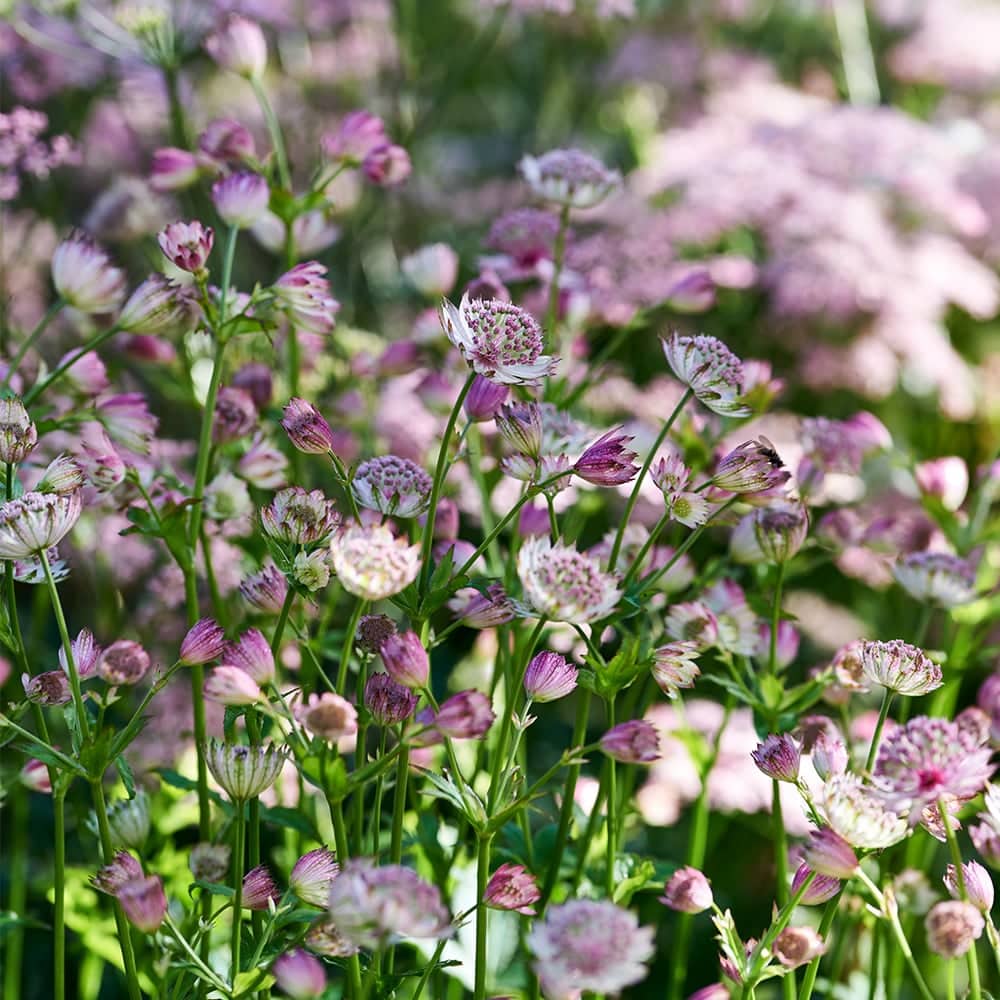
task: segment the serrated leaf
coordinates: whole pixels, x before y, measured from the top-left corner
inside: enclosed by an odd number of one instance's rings
[[[132,769],[124,756],[118,755],[115,759],[114,763],[116,768],[125,788],[127,795],[130,800],[136,797],[136,787],[134,774]]]

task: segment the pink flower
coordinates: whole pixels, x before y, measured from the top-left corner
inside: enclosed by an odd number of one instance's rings
[[[357,165],[361,163],[370,152],[386,144],[387,140],[383,119],[363,110],[348,112],[335,131],[324,134],[321,139],[321,147],[325,156],[332,160],[339,160]]]
[[[319,848],[302,855],[296,862],[289,876],[289,886],[301,900],[320,908],[325,908],[328,902],[330,887],[340,870],[333,853],[325,848]]]
[[[969,475],[968,468],[964,460],[956,456],[948,456],[923,462],[917,465],[914,472],[918,487],[923,495],[938,500],[946,511],[958,511],[966,497],[969,485]]]
[[[301,949],[296,949],[279,955],[272,965],[271,970],[275,978],[276,983],[283,993],[295,1000],[315,1000],[324,994],[327,986],[326,973],[323,965],[318,959]]]
[[[800,746],[788,733],[779,735],[771,734],[751,753],[755,765],[767,776],[775,780],[795,783],[798,779],[800,760]]]
[[[263,215],[267,209],[270,193],[266,180],[259,175],[251,172],[241,172],[222,177],[212,186],[212,199],[220,218],[230,226],[243,229],[252,227]]]
[[[385,726],[397,725],[411,716],[416,709],[417,697],[409,688],[398,683],[386,673],[373,673],[366,683],[364,695],[364,704],[378,725]]]
[[[118,640],[105,649],[98,660],[96,671],[98,676],[107,683],[116,686],[137,684],[148,672],[151,665],[149,655],[139,643],[129,640]]]
[[[205,41],[205,48],[218,65],[234,73],[250,78],[260,78],[267,66],[267,46],[265,37],[259,25],[241,16],[234,14],[229,16],[224,25]]]
[[[635,464],[636,453],[625,447],[634,438],[621,433],[620,428],[608,432],[587,448],[574,465],[573,470],[579,477],[594,485],[603,486],[613,486],[622,485],[634,479],[640,469]]]
[[[655,726],[644,720],[631,720],[617,724],[601,737],[600,745],[603,752],[613,759],[622,763],[650,763],[660,758],[659,737]]]
[[[115,895],[129,921],[143,933],[154,933],[161,925],[167,913],[167,903],[162,881],[158,875],[131,879],[120,886]]]
[[[358,467],[351,482],[351,489],[358,503],[363,507],[396,517],[405,518],[414,517],[426,510],[429,503],[432,486],[431,477],[419,466],[410,460],[393,455],[387,455],[368,460]]]
[[[260,865],[245,873],[242,884],[242,908],[253,910],[267,910],[271,902],[278,903],[282,897],[271,872],[266,865]]]
[[[237,666],[221,665],[212,670],[204,682],[203,691],[205,698],[227,706],[240,706],[256,704],[263,698],[259,685],[251,676]]]
[[[253,158],[256,154],[255,142],[252,135],[246,127],[234,119],[222,118],[210,121],[198,137],[198,149],[210,159],[224,163],[238,162]]]
[[[468,690],[455,695],[443,702],[433,720],[433,725],[442,735],[455,739],[478,739],[484,736],[493,724],[495,717],[489,698],[481,692],[474,690]]]
[[[678,869],[666,882],[663,896],[659,897],[659,901],[669,908],[679,912],[691,914],[699,913],[711,907],[714,899],[708,880],[702,872],[690,866]]]
[[[386,143],[372,149],[365,155],[361,165],[362,172],[369,181],[381,187],[392,187],[403,183],[410,175],[412,167],[409,155],[403,147],[393,143]]]
[[[179,269],[195,274],[203,272],[214,242],[214,233],[211,227],[205,227],[198,220],[189,223],[175,222],[168,225],[158,236],[159,245],[165,256]]]
[[[111,862],[101,868],[91,879],[91,885],[97,890],[114,896],[122,886],[143,878],[143,872],[141,864],[128,851],[118,851]]]
[[[275,282],[273,289],[278,307],[284,311],[292,325],[301,330],[317,334],[328,334],[334,327],[339,304],[330,294],[330,286],[325,277],[328,268],[313,261],[298,264],[284,274]]]
[[[301,452],[309,454],[325,454],[333,450],[333,435],[330,426],[313,405],[300,398],[292,398],[286,406],[281,423],[294,447]]]
[[[579,209],[591,208],[604,200],[621,185],[622,179],[618,171],[608,169],[601,161],[589,154],[577,149],[555,149],[536,157],[528,155],[524,156],[519,164],[520,173],[535,193],[544,200],[556,204]]]
[[[515,911],[525,915],[535,915],[533,904],[542,897],[534,876],[521,865],[506,863],[498,868],[489,879],[482,901],[492,908]]]
[[[562,698],[568,695],[576,688],[578,679],[578,669],[559,654],[546,651],[535,655],[526,668],[523,682],[526,694],[531,700],[544,703]]]
[[[295,716],[301,725],[311,733],[330,743],[335,743],[344,737],[353,736],[357,731],[357,713],[353,705],[342,697],[329,691],[319,695],[309,694],[308,701],[295,707]]]
[[[271,683],[275,675],[275,661],[268,641],[258,629],[252,628],[245,631],[236,642],[227,645],[221,655],[224,664],[237,667],[247,673],[257,684],[264,685]]]
[[[196,156],[188,151],[174,147],[159,148],[153,152],[150,176],[150,184],[155,191],[164,192],[181,190],[194,184],[200,176],[201,167]]]
[[[379,651],[389,676],[398,683],[413,690],[418,690],[427,686],[429,678],[430,664],[428,654],[416,633],[409,631],[401,634],[391,634],[380,646]]]
[[[181,644],[179,660],[187,664],[204,664],[216,659],[220,656],[225,646],[225,636],[223,630],[213,618],[203,618],[190,628]]]
[[[57,247],[53,254],[51,267],[53,283],[60,297],[70,306],[85,314],[99,315],[111,312],[122,302],[126,289],[125,273],[112,265],[109,256],[86,235],[77,233]]]

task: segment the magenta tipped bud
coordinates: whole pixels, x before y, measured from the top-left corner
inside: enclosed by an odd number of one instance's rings
[[[378,725],[385,726],[397,725],[412,715],[417,706],[417,697],[410,689],[398,683],[386,673],[373,673],[367,681],[364,694],[364,704]]]
[[[961,880],[954,864],[949,864],[943,881],[951,897],[958,900],[964,895],[971,904],[984,913],[989,913],[992,909],[994,901],[994,887],[989,872],[976,861],[969,861],[961,865]]]
[[[282,992],[293,1000],[317,1000],[324,995],[327,985],[326,974],[322,962],[305,950],[298,949],[281,954],[274,962],[271,969],[277,985]]]
[[[263,699],[262,693],[258,684],[251,676],[237,666],[221,665],[212,670],[204,682],[203,693],[205,698],[223,705],[232,707],[256,704]]]
[[[658,900],[671,909],[682,913],[693,914],[703,912],[712,906],[714,898],[708,879],[701,871],[691,866],[679,868],[666,882],[663,895]]]
[[[319,848],[303,855],[296,862],[289,876],[289,886],[301,900],[319,908],[325,908],[329,898],[330,887],[339,872],[339,867],[332,852],[325,848]]]
[[[154,933],[162,924],[167,912],[167,903],[162,881],[157,875],[131,880],[122,885],[115,894],[127,918],[136,928],[145,933]]]
[[[181,644],[179,660],[188,665],[206,664],[218,658],[222,653],[226,644],[224,631],[213,618],[203,618],[190,628]]]
[[[167,192],[181,190],[191,186],[199,179],[201,167],[196,156],[187,150],[174,147],[159,148],[153,152],[150,174],[150,186],[157,192]]]
[[[630,720],[618,724],[604,734],[600,741],[601,750],[612,759],[622,763],[650,763],[658,759],[660,755],[658,734],[655,726],[644,720]]]
[[[771,734],[751,752],[751,756],[758,769],[767,776],[775,780],[795,783],[798,780],[801,750],[798,744],[790,734]]]
[[[792,881],[791,890],[791,895],[795,897],[804,883],[813,875],[812,881],[799,899],[800,905],[819,905],[828,901],[838,894],[842,885],[841,880],[835,877],[816,873],[806,864],[801,864],[796,871]]]
[[[170,223],[158,236],[158,243],[165,256],[179,269],[194,274],[203,272],[214,243],[214,233],[211,227],[205,227],[198,220],[189,223],[181,222]]]
[[[594,485],[601,486],[613,486],[622,485],[634,479],[639,470],[634,461],[637,455],[626,447],[633,437],[621,433],[619,428],[605,434],[587,449],[572,468],[577,476]]]
[[[494,418],[502,405],[506,404],[510,391],[509,386],[497,383],[477,374],[464,402],[464,407],[467,417],[474,422],[481,422],[488,421]]]
[[[552,701],[565,697],[576,688],[578,680],[578,669],[561,655],[553,652],[546,651],[536,654],[528,664],[524,677],[524,689],[531,700],[543,703]]]
[[[225,176],[214,183],[212,190],[213,203],[221,219],[229,226],[244,229],[252,227],[267,211],[270,194],[266,180],[259,175],[251,172],[240,172]]]
[[[252,628],[244,632],[237,641],[228,645],[222,653],[223,665],[235,666],[247,673],[256,683],[263,686],[272,682],[275,676],[275,660],[268,641],[258,629]]]
[[[850,844],[831,829],[824,827],[811,833],[804,852],[805,862],[814,870],[822,875],[827,875],[840,879],[851,879],[858,868],[858,859]]]
[[[388,673],[396,682],[414,691],[427,686],[430,672],[430,663],[428,654],[416,633],[410,631],[389,636],[381,646],[379,652]]]
[[[314,406],[301,398],[295,397],[286,405],[281,423],[294,447],[301,452],[309,454],[326,454],[333,450],[334,440],[331,427]]]
[[[521,865],[507,863],[500,866],[490,878],[483,896],[483,901],[488,907],[516,912],[526,915],[535,915],[534,904],[542,897],[534,876]]]
[[[267,910],[272,902],[276,904],[280,901],[281,895],[270,871],[266,865],[260,865],[247,872],[243,879],[242,907],[246,909],[255,910]]]
[[[434,718],[434,726],[442,735],[455,739],[480,739],[487,733],[495,720],[495,715],[488,697],[480,691],[468,690],[459,693],[444,701]]]

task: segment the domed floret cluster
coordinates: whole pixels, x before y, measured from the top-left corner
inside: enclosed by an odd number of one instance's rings
[[[614,610],[622,593],[616,577],[603,571],[597,558],[580,552],[574,547],[552,542],[546,537],[533,537],[524,542],[518,555],[517,569],[527,603],[536,612],[554,621],[593,622],[605,617]]]

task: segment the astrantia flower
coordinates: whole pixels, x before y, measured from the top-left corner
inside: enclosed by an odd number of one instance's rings
[[[837,880],[852,878],[858,867],[858,859],[850,843],[828,826],[812,831],[804,852],[805,861],[810,868],[816,872],[820,873],[819,877],[826,877]]]
[[[64,538],[75,525],[82,511],[82,498],[79,490],[65,495],[47,493],[29,492],[0,506],[0,559],[24,559],[53,547]]]
[[[304,950],[296,949],[277,956],[271,968],[276,983],[283,994],[295,1000],[318,1000],[326,991],[327,986],[326,973],[322,962]]]
[[[412,170],[412,163],[408,152],[399,144],[387,142],[374,148],[367,153],[361,163],[361,170],[366,179],[380,187],[394,187],[404,182],[409,176]]]
[[[715,644],[719,637],[719,626],[717,617],[707,605],[699,601],[693,601],[671,605],[664,621],[664,628],[667,635],[674,640],[692,644],[701,651]]]
[[[400,266],[403,273],[414,287],[422,294],[433,300],[446,295],[451,291],[457,279],[459,259],[454,249],[447,244],[438,243],[425,246],[402,259]]]
[[[654,932],[652,927],[640,927],[635,914],[606,900],[572,900],[563,904],[549,906],[543,920],[535,922],[528,936],[528,946],[537,959],[533,966],[546,996],[555,1000],[579,991],[599,994],[615,994],[644,978],[647,972],[645,963],[652,957]]]
[[[327,499],[320,490],[307,491],[300,487],[292,487],[278,492],[271,504],[261,510],[261,525],[265,533],[278,540],[298,545],[313,545],[329,537],[340,521],[332,500]]]
[[[713,337],[704,335],[688,336],[675,332],[661,341],[668,364],[677,378],[690,389],[696,398],[709,409],[721,415],[735,417],[750,415],[751,410],[742,402],[743,384],[742,363],[722,342]]]
[[[449,339],[459,350],[466,361],[475,372],[495,382],[503,384],[536,384],[555,371],[557,360],[543,354],[543,334],[537,322],[524,310],[510,303],[497,300],[470,299],[466,293],[457,307],[446,299],[442,302],[439,314],[442,326]]]
[[[243,124],[231,118],[218,118],[209,122],[198,136],[198,146],[200,151],[213,160],[225,163],[235,163],[256,156],[256,149],[253,136]]]
[[[797,782],[799,772],[801,749],[793,737],[787,734],[771,734],[751,752],[751,756],[758,769],[768,777],[778,781]]]
[[[827,902],[838,894],[842,886],[841,880],[833,876],[821,874],[812,870],[807,864],[803,863],[797,869],[793,877],[790,891],[790,895],[795,896],[807,880],[812,879],[808,886],[799,898],[800,905],[820,905]]]
[[[595,157],[578,149],[555,149],[537,157],[525,155],[518,166],[521,174],[537,196],[551,203],[579,209],[591,208],[604,200],[621,185],[622,178],[618,171],[609,169]]]
[[[167,903],[161,878],[156,875],[129,880],[118,888],[115,895],[130,923],[144,933],[154,933],[161,925],[167,913]]]
[[[379,652],[388,673],[398,683],[415,690],[426,686],[429,678],[430,663],[428,654],[418,635],[411,630],[404,633],[395,633],[387,637],[380,647]]]
[[[512,620],[516,613],[514,605],[500,584],[489,584],[485,594],[474,588],[461,588],[448,602],[448,607],[456,618],[469,628],[495,628]]]
[[[625,447],[633,438],[622,433],[618,428],[607,433],[586,449],[573,466],[573,470],[576,475],[590,483],[600,486],[611,486],[622,485],[632,480],[640,470],[634,463],[637,454]]]
[[[206,678],[203,685],[203,693],[205,698],[223,705],[232,707],[256,704],[262,700],[263,695],[257,682],[238,666],[222,665],[215,668]]]
[[[212,190],[213,203],[221,219],[229,225],[243,229],[252,227],[267,209],[270,194],[266,180],[259,175],[251,172],[240,172],[225,176],[214,183]]]
[[[671,519],[690,528],[694,528],[706,523],[710,514],[710,503],[700,494],[687,491],[680,491],[665,496],[666,509]]]
[[[210,772],[221,787],[234,801],[241,802],[258,796],[275,782],[286,761],[286,753],[271,742],[253,746],[223,743],[211,739],[206,749],[206,759]]]
[[[209,36],[205,43],[206,50],[219,66],[234,73],[250,78],[260,76],[266,68],[267,58],[267,45],[263,32],[259,25],[239,15],[232,14],[216,32]]]
[[[928,946],[934,953],[949,959],[960,957],[970,950],[984,931],[985,923],[983,916],[977,908],[970,903],[954,900],[936,903],[928,913],[924,923],[927,931]]]
[[[695,662],[700,652],[698,643],[690,641],[676,641],[657,648],[653,655],[652,675],[660,689],[671,699],[677,698],[680,690],[692,688],[701,671]]]
[[[378,725],[385,726],[397,725],[412,715],[417,705],[417,696],[408,688],[398,683],[386,673],[372,673],[365,685],[364,704]]]
[[[238,440],[249,435],[257,427],[258,413],[251,394],[248,390],[233,386],[224,386],[219,390],[215,403],[212,426],[212,439],[214,444],[223,444]]]
[[[292,398],[285,407],[281,423],[294,447],[301,452],[309,454],[325,454],[333,450],[334,439],[329,423],[325,420],[314,406],[301,398]]]
[[[601,620],[613,611],[622,594],[616,577],[603,571],[597,558],[581,553],[574,547],[551,542],[547,537],[533,537],[523,543],[518,554],[517,569],[526,600],[533,610],[552,620],[585,623]]]
[[[179,657],[180,661],[189,664],[204,664],[218,658],[225,647],[225,632],[213,618],[203,618],[190,628],[181,644]]]
[[[140,393],[124,393],[104,397],[99,400],[96,407],[96,416],[112,440],[130,451],[145,455],[149,454],[158,424],[157,418],[150,412],[145,397]]]
[[[214,243],[214,233],[211,227],[205,227],[198,221],[188,222],[173,222],[158,234],[158,243],[163,253],[175,266],[184,271],[196,274],[203,271]]]
[[[414,517],[427,509],[430,499],[432,480],[425,470],[410,460],[393,455],[387,455],[365,461],[358,468],[350,486],[357,501],[361,506],[386,514],[403,518]]]
[[[674,494],[685,489],[691,480],[691,470],[678,455],[668,455],[657,460],[650,468],[650,475],[656,486],[666,495]]]
[[[154,274],[141,283],[127,300],[118,318],[118,325],[121,329],[142,335],[161,336],[185,332],[192,325],[196,309],[191,300],[184,294],[179,286],[162,275]]]
[[[37,430],[21,400],[15,397],[0,399],[0,461],[10,464],[17,464],[23,461],[34,448],[37,441]]]
[[[71,642],[71,650],[73,661],[79,677],[85,679],[94,675],[99,655],[101,651],[95,642],[92,632],[84,627]],[[64,649],[60,648],[58,655],[59,662],[63,671],[69,673]]]
[[[813,928],[805,926],[794,926],[785,928],[776,938],[773,945],[773,952],[780,964],[789,969],[799,968],[824,954],[826,950],[826,944]]]
[[[968,901],[984,913],[990,913],[994,902],[994,886],[987,870],[975,861],[969,861],[961,865],[961,882],[959,878],[959,873],[954,864],[949,864],[943,881],[950,895],[955,899],[962,898],[963,894],[968,897]]]
[[[546,651],[535,655],[529,663],[525,671],[523,683],[526,694],[533,701],[545,703],[567,696],[576,688],[578,680],[578,669],[558,653]]]
[[[74,493],[84,485],[84,477],[82,471],[77,463],[67,455],[59,455],[49,463],[36,487],[36,492],[66,495]]]
[[[919,601],[932,603],[944,608],[951,608],[966,604],[976,599],[976,567],[961,557],[942,552],[916,552],[905,555],[894,564],[892,571],[897,581],[910,596]]]
[[[382,600],[399,593],[415,580],[420,568],[420,546],[407,544],[406,539],[396,539],[387,527],[378,525],[369,528],[352,526],[334,537],[330,545],[335,573],[343,586],[349,593],[370,601]]]
[[[264,685],[271,683],[275,675],[275,660],[268,641],[258,629],[250,628],[243,633],[236,642],[227,645],[220,656],[224,664],[240,668],[259,684]]]
[[[974,736],[950,720],[920,716],[895,729],[885,737],[880,746],[874,769],[874,781],[879,793],[889,807],[900,812],[908,812],[912,823],[919,822],[923,809],[936,805],[941,798],[960,800],[972,798],[982,791],[994,770],[991,763],[992,749],[981,745]]]
[[[542,897],[534,876],[521,865],[504,863],[490,877],[483,896],[483,903],[492,908],[517,912],[526,915],[533,915],[537,912],[532,905]]]
[[[300,857],[293,867],[289,877],[289,886],[301,900],[321,908],[327,905],[330,887],[339,870],[334,854],[326,848],[318,848],[307,853]]]
[[[287,594],[288,586],[285,576],[273,564],[269,564],[256,573],[244,579],[239,586],[241,596],[254,609],[267,614],[279,614]]]
[[[487,733],[495,720],[495,714],[488,696],[477,690],[467,690],[459,693],[445,700],[433,717],[434,728],[440,733],[453,739],[479,739]]]
[[[22,674],[22,684],[26,698],[29,702],[49,707],[67,704],[73,698],[68,678],[63,671],[46,671],[33,676]]]
[[[680,868],[666,881],[663,896],[659,897],[659,901],[669,908],[678,912],[693,914],[702,912],[710,908],[714,900],[713,894],[708,880],[701,871],[689,866]]]
[[[605,732],[600,741],[601,750],[611,758],[622,763],[651,763],[660,757],[658,730],[653,724],[645,720],[629,720],[618,724]]]
[[[149,798],[144,791],[140,790],[130,799],[123,799],[110,803],[107,810],[107,817],[114,843],[137,851],[141,850],[150,833],[151,823]]]
[[[331,692],[325,692],[321,694],[310,694],[307,700],[295,707],[295,718],[307,731],[330,743],[335,743],[344,737],[357,734],[357,712],[353,705],[344,698]]]
[[[111,862],[99,869],[97,873],[91,878],[91,885],[98,891],[113,895],[125,884],[143,878],[143,871],[140,862],[126,851],[118,851]]]
[[[718,488],[737,494],[766,492],[777,488],[789,480],[791,474],[784,466],[780,457],[766,438],[761,437],[758,441],[745,442],[726,455],[719,462],[711,481]]]
[[[189,869],[197,880],[213,883],[222,883],[226,880],[231,864],[231,848],[226,844],[215,844],[207,842],[203,842],[195,845],[191,850],[188,862]]]
[[[277,280],[272,287],[279,307],[285,311],[291,324],[300,330],[320,335],[328,334],[335,327],[335,317],[340,308],[339,304],[330,294],[330,283],[325,277],[328,268],[314,261],[297,264]]]
[[[253,910],[268,910],[272,904],[277,904],[282,897],[270,869],[265,865],[258,865],[247,872],[243,878],[242,904],[243,908]]]
[[[369,859],[348,861],[332,884],[328,905],[330,915],[341,935],[356,947],[375,950],[406,938],[425,939],[438,939],[451,935],[451,921],[437,888],[423,881],[414,871],[399,865],[375,866]]]
[[[70,306],[87,315],[102,315],[113,311],[122,302],[126,289],[125,273],[112,265],[109,256],[86,235],[78,233],[59,245],[53,253],[51,266],[53,283],[60,297]]]
[[[922,495],[937,499],[946,510],[951,511],[959,510],[967,495],[969,484],[969,474],[967,465],[960,456],[946,456],[919,463],[913,473]]]
[[[778,503],[752,512],[738,523],[731,536],[730,545],[733,557],[737,562],[746,563],[765,562],[775,564],[787,562],[796,554],[803,544],[808,533],[808,516],[802,504]]]
[[[920,649],[899,639],[888,642],[865,642],[860,649],[861,668],[866,678],[871,682],[897,693],[909,696],[920,696],[935,690],[943,684],[941,668],[930,660]]]
[[[907,821],[895,810],[887,807],[885,799],[875,788],[863,784],[859,775],[847,773],[830,778],[824,785],[820,797],[822,810],[832,830],[857,849],[880,850],[902,840],[907,832]]]

